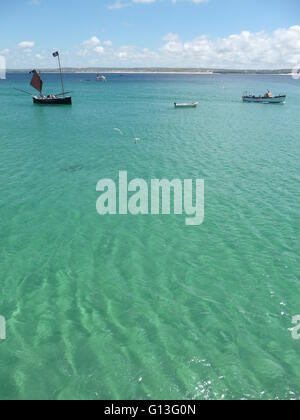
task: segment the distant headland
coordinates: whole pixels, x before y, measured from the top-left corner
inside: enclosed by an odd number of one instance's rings
[[[204,75],[227,74],[256,75],[292,75],[292,69],[262,70],[222,69],[212,69],[190,68],[159,68],[161,67],[145,68],[97,68],[93,67],[87,68],[79,68],[67,67],[62,70],[67,73],[93,73],[130,74],[185,74]],[[7,73],[22,73],[31,71],[33,69],[8,69]],[[58,69],[48,68],[41,68],[40,71],[46,73],[56,73]]]

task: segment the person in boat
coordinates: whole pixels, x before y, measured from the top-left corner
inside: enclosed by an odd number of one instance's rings
[[[271,91],[269,89],[265,95],[265,98],[269,98],[269,99],[273,98],[273,95]]]

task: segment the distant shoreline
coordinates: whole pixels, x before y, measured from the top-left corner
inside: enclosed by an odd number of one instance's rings
[[[96,74],[100,73],[105,74],[139,74],[146,75],[144,74],[173,75],[205,75],[203,76],[212,75],[273,75],[282,76],[291,76],[293,71],[289,69],[273,70],[247,70],[213,69],[198,69],[188,68],[184,69],[160,68],[84,68],[64,68],[63,71],[70,74]],[[18,73],[28,73],[33,69],[8,69],[7,74]],[[38,69],[43,73],[58,73],[58,69]]]

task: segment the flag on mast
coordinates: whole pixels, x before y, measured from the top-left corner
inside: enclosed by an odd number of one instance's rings
[[[59,52],[57,51],[53,53],[53,57],[55,58],[59,56]]]

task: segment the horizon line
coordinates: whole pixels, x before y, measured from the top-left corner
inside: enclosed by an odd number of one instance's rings
[[[71,70],[83,70],[116,71],[168,71],[181,71],[204,72],[264,72],[281,72],[279,71],[287,72],[291,72],[294,70],[288,67],[263,69],[255,68],[257,69],[237,68],[238,69],[231,68],[227,68],[209,67],[205,68],[199,67],[166,67],[162,66],[140,67],[96,67],[91,66],[87,67],[67,66],[62,68],[64,71]],[[21,71],[31,71],[32,67],[28,68],[8,68],[6,72]],[[54,67],[50,67],[38,68],[37,66],[35,67],[41,71],[48,71],[55,72],[59,70]]]

